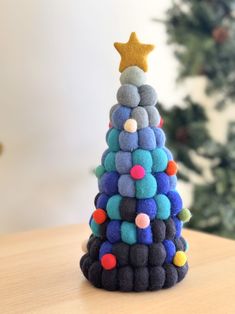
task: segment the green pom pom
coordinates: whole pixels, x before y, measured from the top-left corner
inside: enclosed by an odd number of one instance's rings
[[[168,161],[167,155],[164,150],[160,148],[157,148],[152,151],[153,166],[152,169],[153,172],[160,172],[164,171],[167,167]]]
[[[143,179],[139,180],[136,181],[136,198],[140,199],[144,199],[153,197],[156,194],[157,190],[157,184],[156,180],[153,176],[153,175],[147,173]]]
[[[179,212],[178,217],[181,221],[185,223],[186,222],[187,222],[191,219],[192,215],[189,209],[185,208],[183,209]]]
[[[134,223],[132,223],[124,221],[121,225],[121,237],[122,241],[126,243],[131,245],[136,243],[137,241],[137,236],[136,227]]]
[[[107,141],[107,143],[109,147],[110,151],[116,152],[120,150],[119,141],[119,133],[120,133],[117,129],[113,128],[108,134]]]
[[[104,165],[105,169],[107,170],[105,171],[116,171],[115,159],[116,153],[112,152],[109,152],[105,158]]]
[[[132,157],[133,165],[140,165],[144,168],[146,172],[151,172],[153,162],[151,154],[149,151],[141,149],[137,149],[132,153]]]
[[[100,236],[100,225],[95,222],[93,218],[91,221],[90,227],[94,235],[98,237]]]
[[[159,194],[154,197],[154,198],[156,202],[157,206],[157,218],[163,220],[168,219],[170,215],[170,211],[171,205],[170,200],[163,194]]]
[[[109,218],[113,220],[121,220],[120,211],[119,209],[122,198],[120,195],[115,195],[111,197],[110,197],[107,203],[106,208]]]
[[[97,166],[95,170],[95,174],[97,178],[101,178],[101,177],[106,171],[104,167],[105,166],[100,165],[98,166]]]

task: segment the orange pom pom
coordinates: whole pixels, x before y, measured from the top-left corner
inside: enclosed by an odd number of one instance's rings
[[[116,258],[113,254],[109,253],[104,255],[103,256],[101,259],[101,264],[104,269],[109,270],[110,270],[116,267],[116,262],[117,264]]]
[[[171,159],[168,163],[166,170],[166,173],[170,176],[172,176],[176,174],[178,169],[176,162],[172,160]]]
[[[98,224],[102,224],[106,220],[107,216],[106,212],[102,209],[96,209],[93,214],[93,218],[96,223]]]

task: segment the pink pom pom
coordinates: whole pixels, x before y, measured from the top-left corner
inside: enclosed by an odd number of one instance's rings
[[[150,223],[150,220],[148,215],[143,213],[141,213],[137,215],[135,221],[136,226],[142,229],[144,229],[148,227]]]
[[[137,180],[142,179],[145,175],[145,170],[142,166],[138,165],[136,165],[132,167],[130,171],[131,176],[132,178]]]
[[[164,121],[162,117],[160,118],[160,122],[158,126],[156,127],[161,128],[162,128],[162,127],[164,123]]]

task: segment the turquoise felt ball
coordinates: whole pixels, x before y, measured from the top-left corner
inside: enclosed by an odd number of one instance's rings
[[[153,162],[152,159],[151,153],[149,151],[141,149],[136,149],[132,154],[132,161],[133,165],[140,165],[144,168],[146,172],[151,172]]]
[[[116,171],[115,160],[116,153],[114,152],[109,152],[105,158],[104,162],[104,166],[107,172],[108,171]]]
[[[116,152],[120,150],[119,141],[119,133],[120,133],[117,129],[113,128],[108,132],[107,137],[107,143],[109,147],[109,150],[113,152]]]
[[[97,178],[101,178],[102,176],[105,172],[106,171],[103,165],[98,165],[100,166],[97,166],[95,170],[95,174]]]
[[[154,198],[156,202],[157,206],[157,216],[156,218],[163,220],[168,219],[170,215],[171,204],[169,199],[168,199],[166,195],[162,194],[159,194],[154,197]]]
[[[147,173],[143,179],[136,181],[136,198],[140,199],[144,199],[153,197],[156,194],[157,190],[157,184],[156,180],[152,174]]]
[[[124,221],[121,226],[121,237],[122,241],[126,243],[131,245],[136,243],[137,241],[137,233],[135,224],[133,223],[128,222]]]
[[[157,148],[153,150],[152,153],[153,164],[152,169],[153,172],[161,172],[165,170],[167,168],[168,160],[166,152],[162,149],[161,148]]]
[[[121,220],[120,211],[119,209],[122,198],[119,194],[115,195],[112,195],[114,196],[110,197],[107,203],[106,208],[109,218],[113,220]]]
[[[94,235],[98,237],[100,236],[100,225],[96,223],[94,219],[92,218],[90,225],[90,227]]]

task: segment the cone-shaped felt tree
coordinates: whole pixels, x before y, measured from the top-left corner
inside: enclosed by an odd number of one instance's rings
[[[156,290],[173,286],[184,278],[188,270],[187,258],[185,252],[187,248],[187,243],[181,235],[182,224],[190,219],[190,211],[182,207],[182,199],[176,190],[177,176],[176,178],[177,166],[170,151],[165,146],[165,135],[161,127],[161,118],[155,106],[157,102],[157,95],[152,86],[146,84],[147,55],[154,48],[152,45],[140,44],[134,32],[127,43],[115,43],[115,47],[121,55],[120,71],[121,75],[120,79],[121,85],[117,93],[117,104],[110,109],[110,128],[107,133],[106,139],[108,147],[103,154],[101,161],[101,165],[96,168],[96,174],[98,178],[99,192],[95,198],[95,209],[90,220],[90,225],[92,233],[85,248],[86,254],[80,259],[80,266],[84,275],[94,286],[108,290],[135,291]]]

